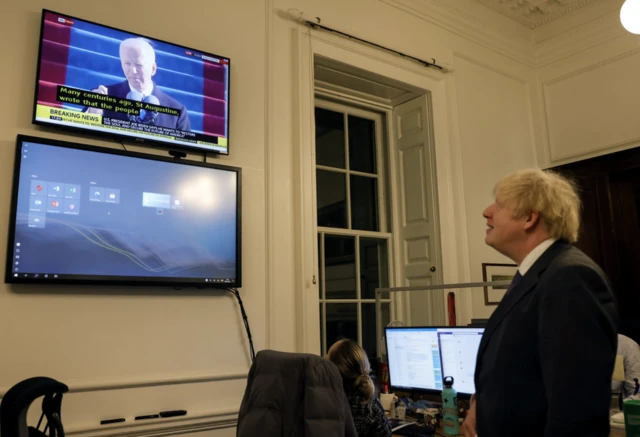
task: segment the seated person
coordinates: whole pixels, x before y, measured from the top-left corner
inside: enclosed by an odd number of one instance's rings
[[[142,38],[130,38],[123,41],[120,45],[120,59],[125,79],[117,84],[101,85],[91,91],[97,93],[122,98],[140,100],[175,109],[180,112],[180,116],[161,113],[152,121],[139,120],[143,123],[190,132],[191,127],[187,109],[183,104],[161,91],[152,79],[157,70],[155,51],[149,42]],[[126,120],[131,119],[127,114],[90,107],[85,112],[101,115],[105,117]],[[149,96],[154,96],[155,99],[149,100]]]
[[[640,346],[634,341],[628,337],[618,334],[618,342],[617,355],[622,355],[624,364],[625,381],[612,381],[612,391],[616,392],[620,392],[623,400],[640,400],[640,393],[635,393],[636,387],[636,383],[634,379],[640,380]]]
[[[392,429],[379,400],[375,395],[374,385],[369,375],[371,370],[366,353],[358,344],[348,339],[337,341],[329,350],[325,358],[333,362],[338,368],[342,377],[343,386],[348,398],[351,411],[356,428],[359,437],[391,437]]]

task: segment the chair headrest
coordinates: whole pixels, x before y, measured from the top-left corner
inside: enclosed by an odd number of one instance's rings
[[[44,412],[48,418],[53,414],[60,415],[61,395],[69,390],[66,385],[48,377],[34,377],[22,381],[13,386],[4,396],[0,405],[0,434],[3,436],[17,436],[21,428],[20,419],[24,420],[27,414],[22,414],[28,409],[35,399],[44,396],[42,407]],[[23,424],[25,428],[27,424]]]

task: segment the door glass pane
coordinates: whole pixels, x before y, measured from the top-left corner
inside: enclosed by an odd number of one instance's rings
[[[352,229],[375,231],[379,231],[377,192],[377,179],[373,178],[352,175],[350,176],[351,190],[351,203]]]
[[[326,328],[327,350],[337,341],[346,338],[358,342],[357,333],[357,303],[326,303]]]
[[[376,152],[374,130],[374,121],[350,115],[349,114],[348,119],[349,135],[348,133],[349,143],[349,155],[350,169],[357,171],[371,173],[376,173]]]
[[[344,114],[320,108],[315,108],[316,144],[316,164],[326,166],[345,169],[345,149]]]
[[[322,170],[317,170],[317,179],[316,183],[317,189],[317,210],[318,214],[317,225],[325,227],[347,228],[346,189],[346,175],[334,172]]]
[[[375,299],[375,288],[385,288],[389,286],[388,277],[388,259],[387,240],[368,238],[360,238],[360,267],[361,289],[361,295],[362,299]],[[388,298],[388,293],[382,293],[381,298]]]
[[[378,350],[378,342],[376,338],[376,326],[375,303],[362,303],[362,347],[367,353],[368,357],[377,357],[381,355]],[[390,322],[390,303],[381,303],[381,312],[382,328],[386,327]],[[382,332],[384,336],[384,328]],[[383,353],[387,351],[379,351]]]
[[[336,236],[325,234],[325,287],[326,299],[353,299],[357,298],[356,291],[355,237]]]

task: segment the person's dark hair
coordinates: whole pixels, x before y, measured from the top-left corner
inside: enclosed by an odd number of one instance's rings
[[[369,375],[371,371],[370,364],[365,351],[356,343],[351,340],[345,339],[337,342],[330,348],[327,354],[327,358],[335,364],[338,368],[342,377],[344,390],[347,394],[351,394],[354,390],[358,390],[366,402],[370,401],[374,395],[374,385]]]

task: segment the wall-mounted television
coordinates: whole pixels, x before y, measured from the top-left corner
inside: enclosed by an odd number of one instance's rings
[[[229,84],[230,62],[228,58],[151,38],[43,9],[33,119],[36,124],[79,130],[85,133],[104,134],[109,136],[163,144],[173,148],[194,149],[228,155],[229,125]]]
[[[232,167],[90,146],[20,135],[17,139],[10,217],[5,283],[62,283],[187,286],[206,287],[239,287],[241,283],[241,169]]]

